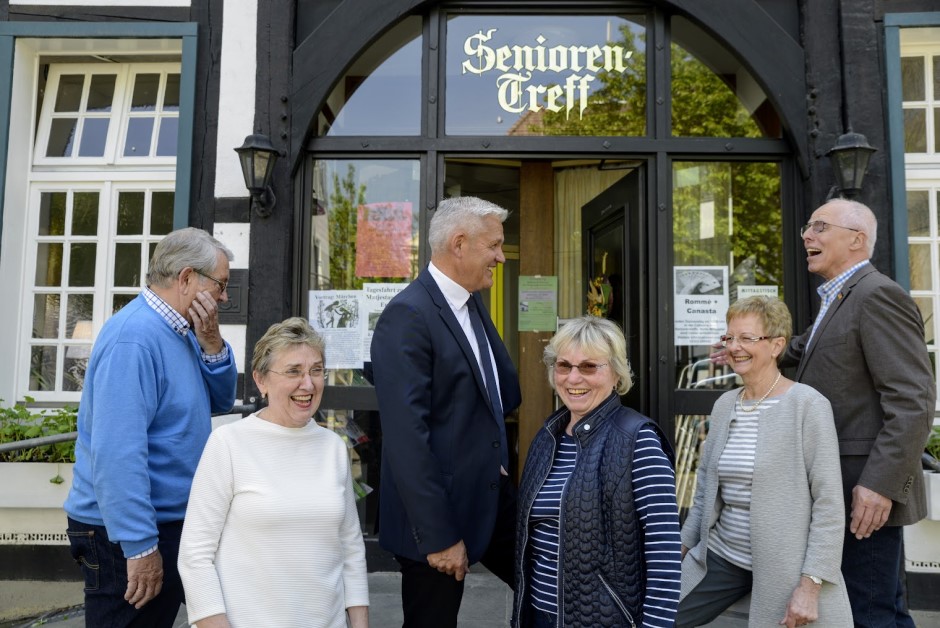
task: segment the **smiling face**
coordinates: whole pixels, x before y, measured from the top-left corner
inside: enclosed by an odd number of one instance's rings
[[[480,220],[476,229],[461,233],[455,237],[455,270],[458,276],[453,279],[469,292],[475,292],[493,286],[493,269],[506,260],[502,248],[504,240],[503,224],[496,215],[488,215]]]
[[[727,347],[729,355],[729,362],[733,369],[746,383],[763,381],[777,372],[777,357],[783,349],[786,341],[784,337],[778,337],[761,340],[752,343],[739,340],[743,337],[757,338],[767,335],[760,317],[756,314],[746,314],[732,318],[728,323],[726,335],[733,336],[737,339]]]
[[[572,346],[558,352],[556,362],[565,362],[576,365],[587,362],[598,365],[605,364],[592,375],[584,375],[578,368],[572,368],[568,374],[560,374],[556,369],[553,373],[553,381],[555,389],[561,400],[571,413],[571,424],[575,423],[599,405],[610,395],[617,383],[617,376],[610,364],[607,356],[596,354],[589,354],[579,347]]]
[[[264,374],[254,371],[253,376],[260,392],[269,398],[269,405],[260,413],[261,417],[274,423],[288,427],[302,427],[307,424],[319,405],[324,384],[324,376],[311,377],[310,373],[311,369],[324,367],[323,356],[317,351],[304,343],[281,350],[272,356],[270,370]],[[299,377],[291,377],[295,373],[300,373]]]
[[[851,224],[844,208],[838,201],[833,201],[818,208],[812,215],[809,222],[822,221],[829,224],[822,233],[817,233],[810,227],[803,236],[804,247],[807,253],[807,262],[809,271],[822,277],[827,281],[837,276],[852,266],[868,258],[864,233],[852,230],[860,227],[861,225]]]

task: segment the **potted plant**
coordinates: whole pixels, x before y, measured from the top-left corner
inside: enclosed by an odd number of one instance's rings
[[[932,520],[940,521],[940,472],[932,470],[924,470],[925,484],[925,488],[927,496],[928,513],[927,517]],[[935,425],[932,430],[925,446],[925,452],[934,458],[935,460],[940,461],[940,425]]]
[[[0,452],[0,513],[0,533],[8,542],[33,544],[59,543],[65,541],[62,506],[71,485],[75,443],[73,439],[52,444]],[[75,407],[48,409],[31,408],[21,402],[12,406],[0,406],[0,444],[7,444],[36,438],[70,433],[76,431],[77,411]],[[26,404],[32,403],[33,399],[27,398]]]

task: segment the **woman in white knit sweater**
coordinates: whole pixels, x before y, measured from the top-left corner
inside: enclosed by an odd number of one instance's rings
[[[179,567],[185,589],[189,621],[199,628],[276,626],[289,627],[345,628],[347,616],[353,628],[368,628],[368,596],[365,552],[357,513],[346,444],[335,434],[311,420],[319,405],[324,385],[324,341],[303,318],[292,318],[272,326],[254,347],[253,377],[268,406],[242,420],[216,429],[209,439],[195,475],[180,545]]]

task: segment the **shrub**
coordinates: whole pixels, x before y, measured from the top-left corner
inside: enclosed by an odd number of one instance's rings
[[[77,408],[70,406],[54,409],[31,409],[22,404],[18,403],[12,407],[0,407],[0,444],[59,434],[74,432],[77,428]],[[67,441],[44,446],[5,452],[0,452],[0,462],[50,462],[69,463],[74,462],[75,441]],[[26,403],[34,402],[32,398],[27,397]]]
[[[925,451],[936,459],[940,461],[940,425],[935,425],[932,430],[925,446]]]

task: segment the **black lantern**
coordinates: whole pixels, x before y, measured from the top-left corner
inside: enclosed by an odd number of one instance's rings
[[[838,137],[835,144],[827,153],[830,159],[837,181],[837,186],[845,196],[853,196],[861,189],[871,155],[877,150],[869,145],[866,136],[850,131]]]
[[[269,217],[277,201],[270,185],[275,165],[279,156],[268,137],[261,134],[254,134],[246,137],[243,146],[234,149],[238,154],[245,184],[251,195],[253,207],[260,217]]]

